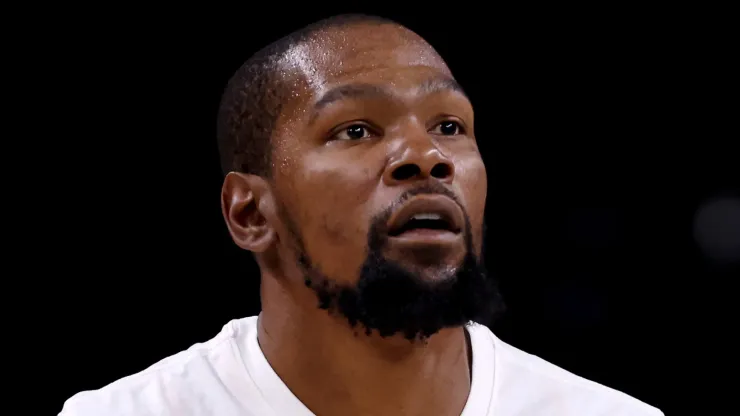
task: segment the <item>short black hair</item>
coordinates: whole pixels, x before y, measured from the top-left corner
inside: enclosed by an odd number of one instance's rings
[[[318,21],[291,33],[268,45],[249,58],[236,72],[229,81],[222,97],[218,116],[217,135],[223,173],[233,171],[271,177],[271,137],[282,108],[282,101],[287,97],[278,63],[287,51],[306,40],[310,35],[332,27],[345,26],[356,23],[400,24],[383,17],[359,14],[342,14]]]

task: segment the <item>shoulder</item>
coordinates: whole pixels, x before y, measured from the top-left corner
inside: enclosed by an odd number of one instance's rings
[[[622,392],[584,378],[506,343],[494,335],[487,327],[473,323],[471,330],[479,332],[479,339],[484,339],[491,343],[494,353],[494,399],[502,409],[501,413],[518,412],[525,414],[588,414],[610,416],[664,416],[660,410]]]
[[[228,322],[217,335],[206,342],[194,344],[190,348],[163,359],[140,372],[124,377],[96,390],[82,391],[69,398],[64,404],[59,416],[128,415],[188,415],[201,414],[198,409],[203,406],[211,406],[212,402],[232,402],[229,392],[222,379],[229,374],[223,374],[223,369],[238,366],[238,353],[234,353],[233,340],[241,328],[252,323],[257,317],[251,317]]]

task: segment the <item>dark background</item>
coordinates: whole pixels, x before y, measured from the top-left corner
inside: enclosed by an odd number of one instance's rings
[[[59,54],[48,56],[40,83],[60,87],[58,95],[31,97],[54,108],[58,131],[37,144],[55,162],[42,187],[54,209],[46,218],[55,223],[42,242],[63,234],[65,242],[44,245],[50,253],[33,268],[53,263],[55,276],[48,292],[59,299],[51,316],[53,337],[62,348],[51,373],[55,407],[80,390],[98,388],[216,334],[228,320],[259,313],[259,272],[248,254],[239,250],[229,239],[219,209],[221,176],[215,139],[216,112],[222,88],[238,66],[260,47],[305,24],[333,14],[359,11],[394,18],[426,38],[444,57],[476,107],[476,133],[489,174],[487,264],[500,281],[509,312],[491,327],[501,339],[580,375],[625,392],[667,412],[682,406],[683,398],[672,386],[684,377],[688,352],[710,332],[717,321],[700,321],[695,311],[722,300],[718,285],[737,273],[738,199],[729,199],[701,216],[701,209],[718,197],[738,198],[736,159],[728,144],[738,138],[736,124],[737,70],[728,47],[729,27],[688,11],[680,16],[664,10],[589,10],[459,11],[458,7],[400,13],[387,9],[315,10],[287,13],[247,10],[144,12],[101,12],[66,27],[63,38],[48,37]]]

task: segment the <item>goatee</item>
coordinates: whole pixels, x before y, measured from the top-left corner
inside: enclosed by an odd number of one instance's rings
[[[344,317],[353,328],[361,327],[369,336],[375,330],[382,338],[402,333],[407,340],[424,340],[442,329],[463,326],[471,322],[489,324],[505,307],[494,279],[488,275],[482,261],[483,249],[479,254],[474,251],[469,216],[465,214],[464,240],[466,253],[459,266],[448,268],[434,279],[425,279],[419,270],[413,270],[385,257],[382,252],[387,237],[386,224],[392,210],[392,206],[373,219],[368,235],[368,255],[360,270],[359,279],[355,285],[343,285],[323,274],[307,255],[300,238],[296,235],[299,253],[298,261],[305,273],[306,285],[314,290],[319,300],[319,308]],[[442,194],[458,201],[449,190],[440,185],[414,188],[401,196],[394,206],[415,195],[422,194]]]

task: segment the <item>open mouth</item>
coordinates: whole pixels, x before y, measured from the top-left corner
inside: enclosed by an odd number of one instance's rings
[[[440,235],[440,233],[460,233],[463,222],[463,216],[461,208],[450,198],[440,195],[422,195],[409,200],[392,215],[388,224],[388,235],[392,237],[398,237],[402,235]]]
[[[416,231],[433,230],[440,231],[459,232],[448,219],[437,213],[420,213],[414,215],[404,223],[389,232],[389,235],[393,237],[398,236],[407,232]]]

